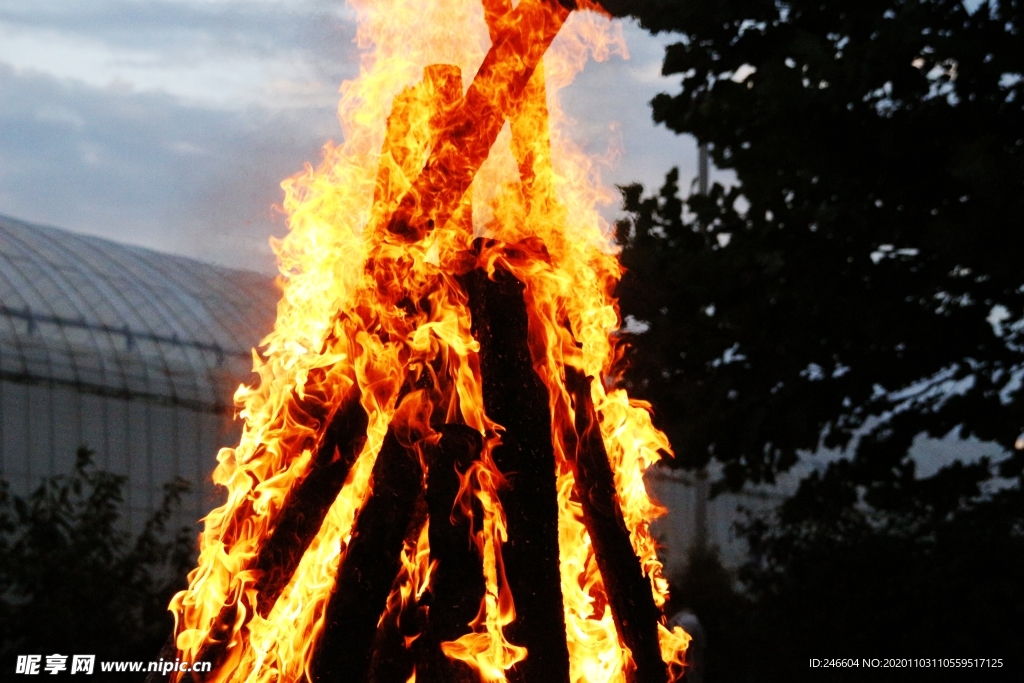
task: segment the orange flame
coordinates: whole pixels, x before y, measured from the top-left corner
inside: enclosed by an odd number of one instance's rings
[[[595,12],[573,12],[547,52],[451,219],[412,242],[394,239],[385,227],[416,180],[445,123],[463,104],[463,91],[513,7],[505,0],[415,0],[351,0],[360,21],[356,40],[363,53],[359,77],[342,85],[339,111],[344,143],[325,145],[323,162],[283,182],[290,234],[274,244],[284,288],[276,325],[253,360],[260,383],[238,389],[235,398],[245,429],[238,447],[221,450],[213,480],[227,491],[226,502],[206,516],[197,568],[190,573],[188,589],[175,596],[176,642],[185,659],[195,659],[212,639],[223,644],[223,664],[207,681],[293,683],[305,678],[337,570],[369,486],[371,470],[389,425],[398,415],[420,439],[433,439],[419,404],[437,399],[420,392],[399,398],[406,375],[439,365],[450,380],[451,392],[439,408],[486,435],[499,435],[501,429],[485,413],[477,353],[466,302],[453,276],[475,237],[484,236],[535,251],[520,260],[497,250],[482,255],[491,271],[500,264],[526,285],[530,346],[535,368],[549,391],[558,480],[561,584],[573,683],[624,682],[632,663],[618,638],[579,504],[573,500],[570,436],[575,419],[562,372],[569,365],[597,378],[591,389],[626,526],[658,606],[668,593],[649,524],[664,511],[648,496],[642,474],[671,447],[651,422],[648,406],[611,387],[619,316],[612,293],[621,273],[609,227],[596,210],[615,196],[600,181],[594,163],[573,144],[558,95],[589,60],[626,53],[619,26]],[[365,442],[343,488],[285,588],[267,615],[258,612],[252,561],[291,489],[307,472],[320,432],[341,397],[357,390],[368,419]],[[503,574],[501,548],[508,536],[497,492],[504,481],[490,454],[500,437],[487,439],[481,458],[465,474],[454,514],[472,515],[472,496],[484,511],[473,540],[484,562],[485,596],[470,633],[441,647],[447,656],[470,663],[484,681],[505,681],[507,671],[530,654],[507,640],[502,630],[515,619],[515,606]],[[400,585],[388,600],[388,612],[399,610],[427,589],[431,571],[426,525],[403,553]],[[678,678],[689,636],[659,625],[662,656]],[[234,607],[230,624],[218,624],[225,604]],[[520,0],[524,8],[551,0]]]

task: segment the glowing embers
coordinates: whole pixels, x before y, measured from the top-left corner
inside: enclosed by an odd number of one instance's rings
[[[347,146],[287,185],[292,241],[304,237],[303,247],[278,246],[287,277],[277,325],[257,366],[261,385],[238,392],[245,429],[239,448],[222,451],[215,480],[229,491],[227,503],[207,517],[198,567],[172,605],[177,619],[175,648],[184,660],[215,662],[203,681],[390,681],[659,682],[678,677],[688,636],[660,624],[666,589],[647,524],[661,511],[648,497],[641,475],[669,447],[644,408],[594,376],[613,384],[617,315],[612,295],[619,264],[592,216],[593,188],[575,187],[586,158],[567,158],[568,177],[555,172],[547,88],[539,62],[570,14],[556,0],[486,0],[480,28],[493,42],[464,97],[460,67],[421,60],[422,80],[411,86],[394,73],[403,62],[423,58],[414,48],[419,35],[472,20],[468,0],[407,4],[394,0],[394,36],[382,10],[366,11],[379,30],[373,40],[409,41],[411,56],[389,52],[356,81]],[[369,111],[385,121],[372,155],[358,144]],[[510,173],[503,172],[493,146],[506,118],[510,123]],[[459,50],[430,34],[427,51]],[[566,66],[552,57],[546,73],[562,73]],[[473,216],[482,203],[492,212],[488,220]]]

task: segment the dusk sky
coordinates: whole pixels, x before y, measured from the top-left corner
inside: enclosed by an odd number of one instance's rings
[[[303,162],[318,163],[322,144],[342,135],[336,116],[339,84],[357,74],[354,16],[339,0],[0,0],[0,214],[228,265],[273,272],[268,238],[285,232],[284,219],[271,206],[281,200],[280,181],[302,169]],[[631,58],[590,64],[565,93],[566,109],[578,121],[573,133],[588,150],[605,157],[611,147],[623,152],[603,176],[610,185],[639,181],[656,188],[669,168],[679,165],[685,189],[696,170],[694,141],[652,124],[648,102],[658,92],[678,90],[678,80],[659,76],[663,48],[672,38],[652,36],[628,22],[623,29]],[[618,208],[609,206],[604,213],[613,218]]]

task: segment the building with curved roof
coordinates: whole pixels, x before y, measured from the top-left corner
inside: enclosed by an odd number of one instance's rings
[[[195,489],[186,503],[195,520],[210,508],[210,475],[218,448],[237,441],[239,426],[232,421],[232,396],[239,383],[252,380],[252,349],[272,327],[279,295],[271,278],[255,273],[229,269],[0,216],[0,476],[22,491],[34,487],[41,477],[69,472],[80,444],[94,449],[99,467],[128,476],[128,504],[135,517],[159,504],[163,484],[178,475],[190,481]]]

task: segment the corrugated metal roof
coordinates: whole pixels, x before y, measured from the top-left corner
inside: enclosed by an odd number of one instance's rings
[[[279,295],[271,278],[256,273],[234,270],[140,248],[26,223],[0,216],[0,378],[10,381],[71,385],[87,392],[131,398],[141,398],[208,411],[222,411],[229,405],[233,386],[250,375],[251,349],[272,327]]]

